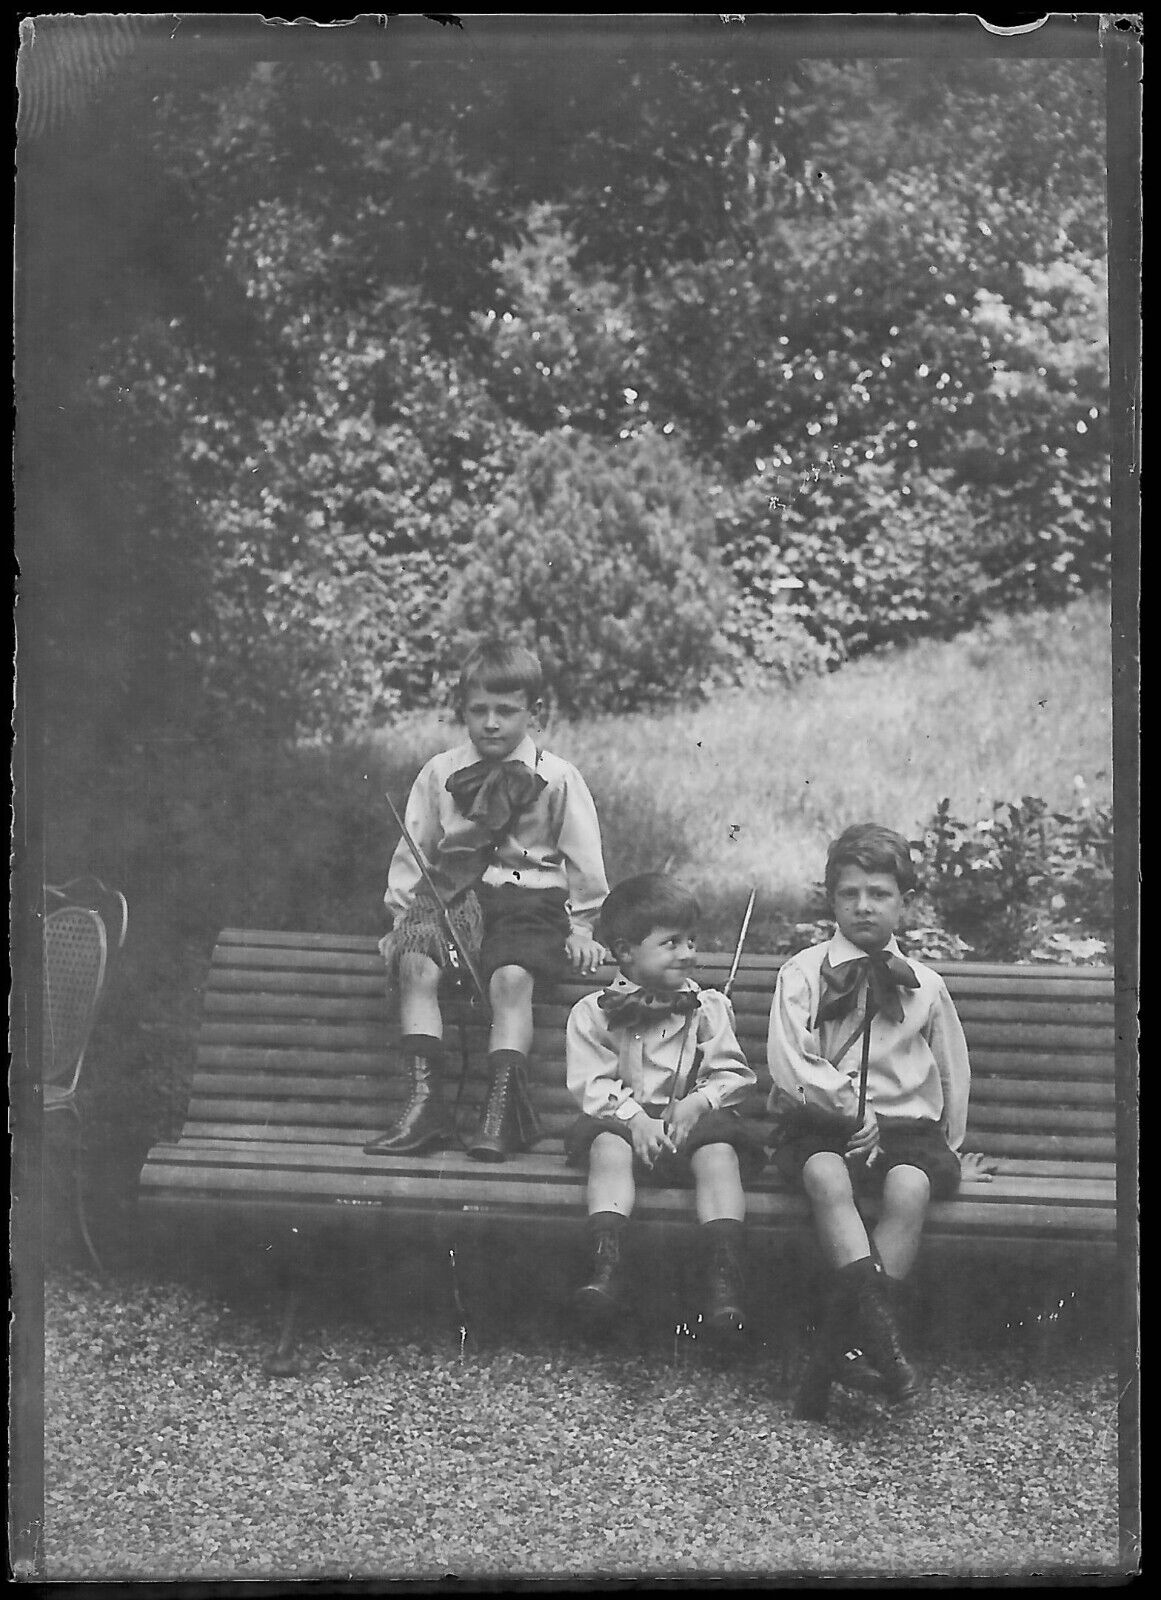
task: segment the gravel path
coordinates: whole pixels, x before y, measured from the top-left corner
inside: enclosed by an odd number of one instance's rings
[[[1014,1576],[1065,1568],[1072,1575],[1117,1571],[1115,1379],[1111,1351],[1079,1344],[1032,1368],[1015,1355],[964,1354],[924,1366],[930,1384],[923,1404],[902,1417],[845,1394],[828,1426],[793,1422],[779,1375],[761,1349],[721,1367],[682,1352],[606,1351],[524,1336],[515,1347],[464,1348],[448,1326],[402,1331],[321,1307],[310,1330],[311,1364],[300,1378],[267,1379],[259,1365],[271,1331],[254,1303],[239,1309],[199,1282],[92,1284],[60,1271],[48,1282],[46,1322],[46,1554],[49,1579],[188,1579],[326,1576],[621,1579],[676,1576],[769,1579],[792,1574]]]

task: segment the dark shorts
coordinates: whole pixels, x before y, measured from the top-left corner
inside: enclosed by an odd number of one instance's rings
[[[638,1181],[668,1186],[687,1186],[693,1182],[690,1158],[697,1149],[710,1144],[725,1143],[737,1150],[742,1176],[754,1176],[766,1162],[766,1150],[760,1134],[731,1108],[707,1111],[696,1123],[682,1152],[677,1155],[662,1155],[651,1170],[635,1159],[634,1174]],[[614,1117],[597,1117],[581,1114],[566,1132],[564,1144],[565,1160],[570,1167],[587,1167],[590,1147],[600,1133],[612,1133],[632,1146],[632,1136],[627,1122]],[[663,1112],[646,1108],[646,1114],[659,1118]]]
[[[925,1119],[880,1119],[880,1151],[870,1168],[861,1163],[850,1166],[852,1177],[859,1187],[872,1191],[880,1188],[887,1173],[894,1167],[903,1165],[916,1167],[928,1176],[933,1200],[950,1198],[957,1192],[960,1182],[960,1160],[949,1147],[938,1124]],[[817,1124],[789,1134],[778,1146],[773,1155],[774,1167],[786,1178],[801,1181],[802,1168],[811,1156],[824,1150],[843,1155],[854,1121],[843,1124],[837,1117],[829,1127],[820,1118]]]
[[[567,909],[567,893],[562,889],[523,889],[511,884],[494,886],[482,883],[454,897],[447,906],[456,935],[478,965],[485,984],[500,966],[515,965],[553,983],[567,975],[565,948],[571,925]],[[397,982],[399,958],[408,953],[424,954],[442,968],[449,968],[447,936],[439,907],[422,889],[380,945],[391,976]]]
[[[483,913],[484,930],[480,960],[486,980],[501,966],[515,965],[548,982],[558,982],[566,976],[568,970],[565,949],[571,926],[567,905],[567,892],[562,889],[524,889],[512,884],[495,885],[481,884],[476,889]]]

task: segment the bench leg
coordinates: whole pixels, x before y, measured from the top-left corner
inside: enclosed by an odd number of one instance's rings
[[[76,1188],[76,1201],[78,1228],[89,1255],[94,1265],[98,1277],[104,1279],[106,1275],[104,1266],[93,1242],[88,1223],[84,1191],[84,1178],[79,1163],[75,1174]]]
[[[283,1298],[281,1323],[276,1346],[263,1362],[264,1371],[270,1376],[293,1376],[302,1372],[303,1364],[297,1350],[298,1321],[313,1253],[310,1245],[295,1228],[281,1243],[283,1258]]]
[[[285,1376],[296,1375],[302,1371],[302,1360],[296,1353],[296,1326],[303,1295],[303,1285],[296,1282],[285,1289],[282,1321],[276,1347],[264,1360],[264,1371],[273,1376]]]
[[[95,1246],[89,1225],[85,1193],[86,1182],[85,1159],[89,1148],[85,1124],[80,1108],[74,1101],[66,1107],[72,1118],[71,1135],[62,1154],[68,1168],[68,1179],[71,1186],[74,1211],[78,1232],[99,1279],[104,1279],[107,1275],[104,1266]]]

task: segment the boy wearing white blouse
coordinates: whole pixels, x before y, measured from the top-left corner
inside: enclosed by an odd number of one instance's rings
[[[798,1417],[823,1420],[833,1381],[880,1392],[892,1404],[904,1403],[916,1394],[917,1378],[903,1349],[898,1320],[903,1288],[917,1257],[929,1200],[953,1196],[959,1185],[970,1081],[969,1059],[963,1030],[943,977],[922,963],[904,958],[895,937],[917,884],[907,841],[894,831],[869,822],[849,828],[829,847],[824,885],[837,928],[831,939],[787,959],[780,970],[769,1023],[770,1109],[784,1131],[773,1156],[777,1169],[805,1190],[829,1275],[822,1319],[793,1408]],[[878,1221],[869,1228],[857,1201],[869,1189],[880,1195]],[[865,1112],[859,1119],[860,1081],[865,1059]]]
[[[441,986],[450,961],[444,914],[483,975],[492,1012],[488,1046],[490,1086],[481,1121],[466,1153],[476,1160],[497,1162],[534,1141],[538,1134],[524,1080],[533,1039],[533,995],[536,979],[554,984],[568,972],[591,974],[607,955],[593,933],[593,921],[607,891],[599,824],[592,796],[576,767],[539,746],[536,738],[544,708],[544,676],[538,655],[517,643],[501,640],[483,642],[463,663],[457,701],[468,737],[464,742],[431,758],[419,772],[407,801],[405,825],[426,861],[443,904],[434,899],[405,840],[400,840],[390,864],[385,901],[394,926],[380,946],[400,994],[401,1054],[412,1092],[398,1122],[363,1147],[370,1155],[394,1157],[441,1147],[454,1138],[453,1117],[445,1096]]]
[[[694,978],[698,905],[692,894],[668,875],[647,872],[616,884],[603,905],[598,926],[620,967],[620,976],[602,992],[587,995],[574,1006],[567,1025],[567,1084],[581,1112],[565,1139],[568,1164],[586,1167],[592,1274],[577,1296],[578,1309],[594,1324],[606,1324],[624,1305],[623,1231],[633,1210],[638,1182],[692,1185],[705,1256],[704,1321],[711,1332],[729,1337],[743,1329],[742,1241],[745,1200],[741,1176],[766,1160],[762,1143],[736,1109],[757,1082],[736,1037],[732,1007],[724,993],[699,987]]]

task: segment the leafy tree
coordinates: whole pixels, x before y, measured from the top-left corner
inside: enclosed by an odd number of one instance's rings
[[[540,433],[571,426],[611,438],[634,415],[635,383],[641,383],[642,350],[633,295],[597,272],[577,268],[577,241],[563,225],[557,208],[536,204],[529,210],[520,244],[507,247],[498,263],[500,312],[494,307],[474,314],[487,385],[506,412]]]
[[[715,559],[708,486],[684,459],[676,443],[650,434],[610,447],[565,431],[542,436],[526,454],[483,522],[450,597],[447,629],[461,647],[496,632],[522,639],[539,650],[557,700],[566,712],[580,714],[627,709],[697,693],[726,658],[721,628],[732,595]]]
[[[408,296],[387,292],[365,307],[286,314],[286,307],[310,301],[303,285],[287,287],[286,260],[296,273],[328,274],[325,250],[312,255],[310,227],[264,211],[237,241],[254,294],[276,309],[269,351],[280,403],[272,413],[231,415],[228,390],[177,347],[138,356],[138,413],[163,413],[173,442],[171,465],[186,487],[185,538],[208,553],[216,580],[203,591],[203,620],[195,640],[206,694],[223,715],[261,721],[283,735],[320,732],[432,698],[441,647],[439,613],[452,569],[513,462],[519,436],[460,365],[436,351]],[[287,251],[274,253],[267,226]]]

